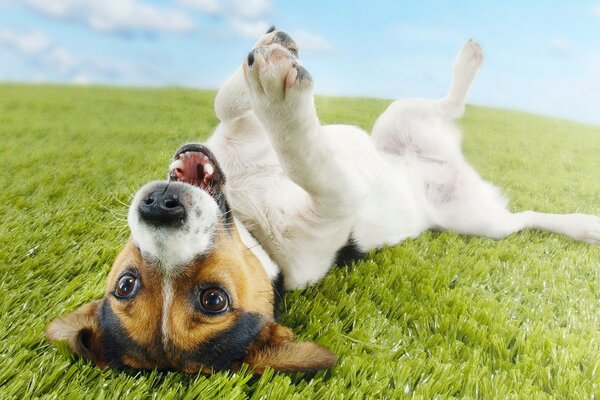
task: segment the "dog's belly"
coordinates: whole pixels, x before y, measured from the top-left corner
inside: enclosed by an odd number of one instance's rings
[[[256,141],[256,147],[245,143],[243,147],[223,138],[213,137],[208,143],[219,161],[227,176],[226,195],[236,216],[258,240],[284,273],[287,288],[298,288],[322,278],[336,259],[339,251],[352,240],[363,251],[397,243],[409,237],[415,237],[431,226],[427,202],[423,194],[423,181],[420,175],[411,171],[403,162],[391,162],[375,148],[369,135],[356,127],[336,125],[323,127],[324,141],[335,152],[334,156],[344,165],[354,187],[348,189],[349,196],[354,196],[357,191],[365,194],[350,201],[345,196],[335,201],[326,213],[316,212],[313,200],[300,186],[290,180],[279,164],[273,150],[262,141]],[[332,182],[339,178],[332,175]]]
[[[367,250],[379,248],[386,245],[394,245],[408,238],[415,238],[432,226],[431,219],[427,210],[428,206],[427,202],[417,202],[412,193],[407,193],[403,190],[395,190],[387,184],[373,192],[372,198],[366,199],[358,212],[357,221],[353,228],[353,238],[360,248]]]
[[[334,261],[337,251],[347,243],[352,227],[352,221],[347,218],[335,219],[323,218],[316,214],[313,203],[307,193],[282,174],[270,174],[243,180],[233,179],[228,185],[227,196],[236,216],[258,240],[271,257],[279,266],[284,273],[286,287],[290,289],[304,287],[309,282],[315,282],[322,278]],[[252,186],[253,190],[248,190],[247,184]]]
[[[422,175],[407,162],[401,158],[389,159],[375,148],[370,136],[355,127],[341,125],[324,127],[327,134],[340,159],[347,167],[348,173],[353,174],[356,185],[363,185],[365,195],[360,201],[356,209],[352,231],[352,238],[361,250],[368,250],[398,243],[410,237],[415,237],[432,226],[432,211],[425,195]]]

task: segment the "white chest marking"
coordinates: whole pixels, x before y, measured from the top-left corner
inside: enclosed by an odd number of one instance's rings
[[[270,279],[273,280],[278,276],[280,270],[276,263],[273,261],[260,244],[250,233],[242,223],[237,218],[233,218],[241,238],[241,239],[247,248],[258,258]]]
[[[163,279],[163,297],[162,312],[161,327],[163,346],[169,342],[169,319],[173,298],[173,290],[171,278],[166,275]]]

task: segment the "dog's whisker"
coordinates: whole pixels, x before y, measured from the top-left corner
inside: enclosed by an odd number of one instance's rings
[[[91,222],[95,225],[100,226],[106,228],[121,230],[127,230],[128,228],[126,224],[104,224],[97,222]]]
[[[122,212],[116,211],[106,207],[104,207],[104,209],[109,211],[112,215],[121,217],[125,218],[127,217],[127,213],[126,212]]]
[[[128,208],[129,206],[129,204],[127,204],[118,198],[116,194],[113,192],[110,193],[110,194],[112,198],[122,205]]]
[[[127,220],[127,214],[121,214],[118,212],[114,210],[103,205],[101,205],[98,207],[107,211],[117,220],[126,222]]]

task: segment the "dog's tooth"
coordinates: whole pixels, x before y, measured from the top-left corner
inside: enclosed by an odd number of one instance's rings
[[[171,171],[177,169],[184,169],[184,164],[181,158],[179,158],[171,163],[169,167],[170,172]]]
[[[204,166],[204,171],[205,171],[207,175],[212,175],[214,171],[212,164],[208,163],[207,162]]]

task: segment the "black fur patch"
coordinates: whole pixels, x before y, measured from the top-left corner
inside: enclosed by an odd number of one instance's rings
[[[281,31],[275,33],[273,38],[273,42],[275,43],[279,43],[284,47],[288,49],[295,58],[298,58],[298,54],[295,41],[292,39],[290,35],[285,32]]]
[[[285,44],[292,41],[292,39],[290,35],[285,32],[281,31],[279,33],[278,31],[275,35],[279,41],[283,44]]]
[[[99,318],[102,334],[102,345],[105,361],[113,368],[119,369],[124,367],[123,359],[124,355],[136,360],[150,360],[154,359],[155,354],[151,354],[145,349],[133,341],[122,326],[120,320],[114,313],[109,303],[108,299],[104,299],[102,306],[99,310]],[[151,347],[156,352],[162,352],[162,347],[158,344]],[[166,357],[163,352],[162,356]]]
[[[298,73],[297,78],[297,82],[303,82],[312,81],[312,77],[308,71],[303,67],[301,66],[297,66],[296,68]]]
[[[283,275],[280,271],[277,276],[272,282],[272,286],[274,294],[273,308],[274,318],[276,320],[278,319],[279,311],[279,306],[282,302],[285,290],[284,287],[284,282]]]
[[[186,354],[183,360],[185,362],[199,364],[212,368],[217,371],[229,369],[233,363],[240,362],[246,357],[250,343],[255,339],[260,332],[263,326],[263,322],[258,314],[242,312],[233,325],[227,330],[220,333],[201,345],[193,351]]]
[[[364,258],[366,254],[364,251],[362,251],[356,243],[351,234],[346,244],[336,252],[335,264],[339,266],[350,266],[351,264]]]
[[[234,363],[243,361],[246,356],[250,344],[260,332],[263,326],[263,322],[258,314],[242,312],[235,322],[228,330],[221,332],[193,350],[189,351],[180,350],[169,346],[168,355],[164,348],[159,335],[147,349],[134,342],[126,332],[110,306],[109,302],[105,299],[99,311],[102,333],[102,345],[104,352],[104,358],[110,367],[116,369],[130,369],[122,362],[125,356],[135,360],[152,363],[156,363],[158,359],[172,365],[166,370],[177,370],[191,363],[197,364],[217,370],[225,370],[230,368]]]
[[[214,198],[222,214],[226,228],[230,228],[234,224],[233,213],[224,193],[223,194],[221,186],[214,187]]]

